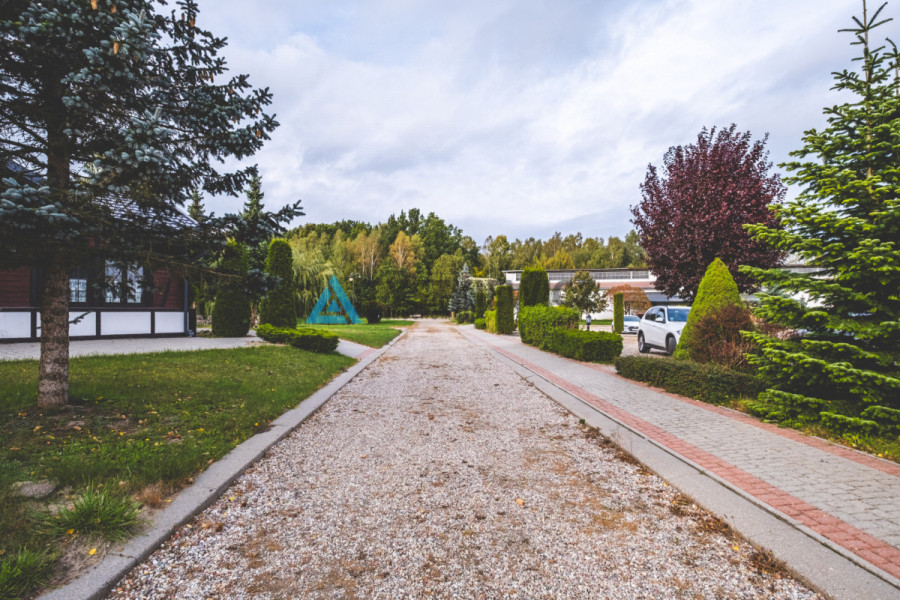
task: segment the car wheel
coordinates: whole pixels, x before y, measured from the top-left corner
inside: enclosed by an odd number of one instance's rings
[[[638,334],[637,341],[638,349],[640,353],[645,353],[649,352],[650,348],[645,341],[643,332],[639,331]]]
[[[669,356],[673,355],[676,349],[677,345],[674,336],[668,336],[666,340],[666,350]]]

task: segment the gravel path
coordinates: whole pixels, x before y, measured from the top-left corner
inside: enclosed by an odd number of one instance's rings
[[[783,573],[759,572],[760,554],[661,480],[626,459],[568,413],[445,323],[425,320],[236,482],[228,492],[119,583],[111,598],[628,598],[811,598],[819,597]]]

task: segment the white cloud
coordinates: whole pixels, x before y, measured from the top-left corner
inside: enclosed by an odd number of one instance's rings
[[[694,2],[674,1],[632,4],[519,2],[427,4],[399,0],[361,3],[254,3],[206,0],[200,7],[212,11],[207,27],[232,39],[225,53],[233,70],[250,73],[253,85],[271,87],[281,127],[254,160],[260,164],[267,204],[275,207],[302,197],[310,222],[327,222],[347,218],[377,222],[410,207],[433,211],[479,241],[490,234],[550,236],[554,229],[584,223],[583,235],[622,235],[630,229],[628,206],[636,203],[647,163],[659,164],[668,146],[692,142],[702,126],[737,124],[758,138],[768,131],[773,161],[780,162],[799,144],[802,130],[823,124],[822,106],[834,102],[829,73],[848,64],[851,49],[835,30],[847,25],[855,7],[835,1]],[[212,202],[218,212],[238,207],[241,200]]]

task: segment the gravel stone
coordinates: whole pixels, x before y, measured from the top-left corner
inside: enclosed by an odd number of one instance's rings
[[[489,354],[464,338],[444,321],[423,321],[240,478],[231,489],[122,580],[110,597],[118,599],[219,598],[472,598],[625,599],[704,598],[820,598],[777,567],[759,570],[761,554],[661,479],[645,470]]]

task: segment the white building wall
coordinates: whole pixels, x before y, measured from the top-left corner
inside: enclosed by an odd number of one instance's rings
[[[0,312],[0,338],[29,338],[31,335],[31,312]]]

